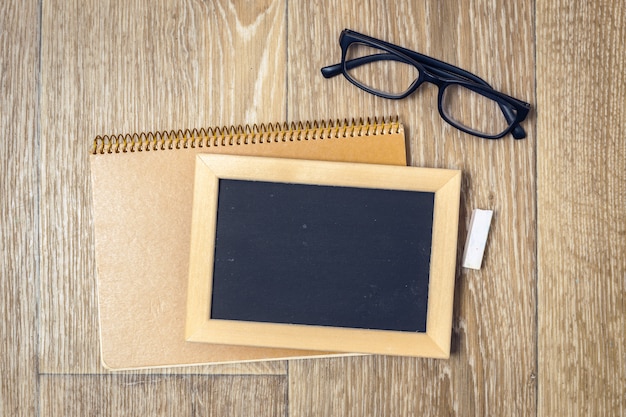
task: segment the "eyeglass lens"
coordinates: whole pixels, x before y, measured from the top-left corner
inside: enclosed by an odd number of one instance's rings
[[[346,51],[345,61],[347,76],[358,84],[383,94],[394,96],[403,96],[419,76],[418,69],[413,65],[405,62],[387,51],[366,45],[355,41],[349,45]],[[502,110],[499,103],[477,91],[467,88],[463,85],[451,83],[445,85],[441,97],[441,107],[445,117],[454,126],[488,136],[496,136],[507,130],[512,123],[506,119]],[[516,113],[512,107],[511,112]]]
[[[400,96],[408,90],[419,75],[417,68],[410,64],[398,60],[390,59],[394,56],[385,51],[359,43],[353,43],[348,46],[345,60],[347,63],[365,57],[370,57],[371,61],[366,64],[356,66],[346,65],[348,76],[358,83],[373,90],[387,94]]]
[[[441,104],[443,112],[452,124],[475,132],[490,136],[495,136],[500,134],[509,128],[511,123],[505,118],[499,103],[484,95],[458,84],[448,84],[442,94]],[[515,113],[515,109],[511,109],[511,113]]]

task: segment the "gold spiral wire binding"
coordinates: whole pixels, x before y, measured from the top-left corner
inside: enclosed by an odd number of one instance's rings
[[[321,121],[319,121],[315,120],[313,124],[313,140],[318,140],[321,138],[321,134],[320,134],[325,126],[325,124]]]
[[[228,133],[229,131],[227,126],[223,126],[220,131],[221,132],[219,142],[219,146],[226,146],[228,142],[227,143],[228,137]]]
[[[221,140],[221,146],[232,146],[232,139],[231,128],[226,126],[224,126],[222,130],[224,132],[223,136]]]
[[[124,139],[122,151],[126,153],[126,149],[130,147],[131,152],[142,151],[149,146],[147,143],[142,143],[139,139],[138,134],[128,134],[124,136]]]
[[[230,145],[233,146],[238,146],[240,143],[240,138],[239,140],[240,134],[238,130],[238,127],[234,127],[230,129],[232,133],[230,136]]]
[[[179,129],[176,134],[179,138],[180,136],[184,148],[193,149],[197,147],[198,145],[190,129],[184,129],[186,130]]]
[[[208,127],[205,132],[205,137],[203,138],[204,144],[205,142],[205,147],[210,148],[216,146],[214,142],[214,138],[217,136],[216,133],[217,128],[215,127]]]
[[[223,138],[222,139],[222,146],[233,146],[232,139],[233,141],[233,136],[231,127],[224,126],[223,130],[225,133]]]
[[[367,118],[367,122],[364,124],[365,132],[364,131],[364,136],[368,136],[370,135],[371,123],[372,123],[370,119],[371,118]]]
[[[221,128],[221,133],[219,141],[219,146],[225,146],[230,145],[229,142],[229,129],[226,125]]]
[[[149,143],[141,141],[139,135],[135,134],[131,135],[126,135],[125,137],[127,145],[129,142],[131,146],[131,149],[142,151],[149,151],[150,145]]]
[[[318,139],[321,140],[325,140],[327,136],[327,132],[329,132],[330,126],[333,122],[329,120],[330,121],[322,120],[320,124],[320,130],[318,135]]]
[[[179,137],[183,144],[183,149],[187,149],[194,148],[194,144],[189,136],[185,134],[185,131],[179,130],[175,134]]]
[[[207,138],[209,137],[207,129],[203,128],[201,128],[197,133],[197,134],[200,139],[199,139],[202,144],[202,147],[208,147],[209,143]]]
[[[128,134],[124,135],[120,135],[116,137],[111,137],[111,141],[114,153],[121,153],[126,152],[128,144]]]
[[[259,127],[256,123],[252,125],[251,131],[249,144],[256,144],[258,140],[259,131]]]
[[[126,152],[130,149],[130,152],[143,151],[145,147],[149,147],[149,144],[141,141],[139,135],[135,134],[132,135],[128,134],[124,136],[122,152]]]
[[[267,129],[265,125],[266,124],[261,123],[258,128],[259,128],[257,136],[258,141],[256,142],[259,144],[263,144],[266,136]]]
[[[322,127],[322,123],[319,123],[316,119],[313,124],[313,140],[318,140],[320,137],[320,130]]]
[[[265,143],[265,142],[267,138],[267,128],[265,124],[263,123],[261,123],[259,127],[258,139],[258,143],[261,144]]]
[[[112,149],[113,151],[114,152],[119,149],[119,146],[117,145],[118,139],[117,137],[109,136],[107,136],[106,139],[105,146],[107,146],[107,149]],[[121,137],[120,140],[124,138],[122,137]]]
[[[270,135],[269,136],[269,143],[276,143],[280,141],[281,136],[281,134],[283,138],[287,129],[288,131],[288,125],[285,123],[282,124],[278,122],[274,123],[276,124],[269,124]]]
[[[252,130],[249,124],[246,124],[243,129],[243,140],[242,144],[244,145],[248,145],[249,143],[250,136],[252,135]]]
[[[326,140],[353,137],[389,134],[400,133],[403,129],[398,117],[381,118],[335,119],[261,124],[214,127],[141,133],[97,136],[94,140],[90,151],[93,155],[118,153],[159,151],[230,146],[239,146],[251,144],[265,144],[281,142]]]
[[[122,153],[127,152],[127,149],[129,145],[134,146],[132,141],[130,138],[130,134],[124,134],[126,135],[115,137],[117,138],[112,138],[115,146],[114,151],[116,153]]]
[[[282,133],[284,136],[284,130],[282,126],[279,122],[275,122],[277,123],[270,123],[268,126],[269,133],[268,138],[268,143],[274,143],[278,142],[281,135]]]
[[[337,139],[340,137],[339,134],[339,132],[341,128],[341,121],[340,119],[336,119],[333,128],[334,128],[332,132],[332,138]]]
[[[126,147],[126,135],[123,136],[114,137],[110,138],[110,139],[112,143],[112,146],[114,146],[114,151],[115,153],[124,152]]]
[[[175,145],[174,144],[175,149],[184,149],[184,144],[182,138],[178,135],[172,130],[173,131],[166,132],[162,132],[162,137],[171,137]]]
[[[200,148],[204,147],[204,143],[202,139],[203,138],[199,131],[198,130],[194,128],[191,132],[191,134],[196,142],[198,147]]]
[[[278,133],[279,138],[278,142],[286,142],[290,141],[293,136],[295,132],[295,126],[293,122],[291,123],[283,123],[283,127]]]

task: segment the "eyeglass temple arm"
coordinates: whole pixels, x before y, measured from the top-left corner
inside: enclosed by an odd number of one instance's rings
[[[341,63],[340,63],[329,66],[324,67],[320,70],[325,79],[326,78],[328,79],[336,76],[342,74]]]
[[[515,121],[516,117],[515,113],[508,107],[501,104],[500,103],[500,107],[503,113],[505,118],[509,123],[513,123]],[[512,136],[516,139],[522,139],[526,137],[526,133],[519,123],[514,126],[514,127],[511,131]]]

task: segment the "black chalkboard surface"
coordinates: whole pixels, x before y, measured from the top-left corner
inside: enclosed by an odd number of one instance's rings
[[[197,157],[194,190],[186,327],[186,341],[326,351],[420,356],[444,358],[449,356],[456,257],[461,174],[453,170],[253,157],[202,154]]]
[[[219,184],[211,317],[220,319],[421,332],[426,331],[426,321],[434,197],[434,193],[412,191],[265,182],[221,179]]]

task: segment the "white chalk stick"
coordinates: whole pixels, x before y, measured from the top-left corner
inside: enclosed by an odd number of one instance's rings
[[[463,268],[480,269],[488,236],[491,221],[493,214],[493,210],[486,210],[477,209],[473,210],[463,256]]]

